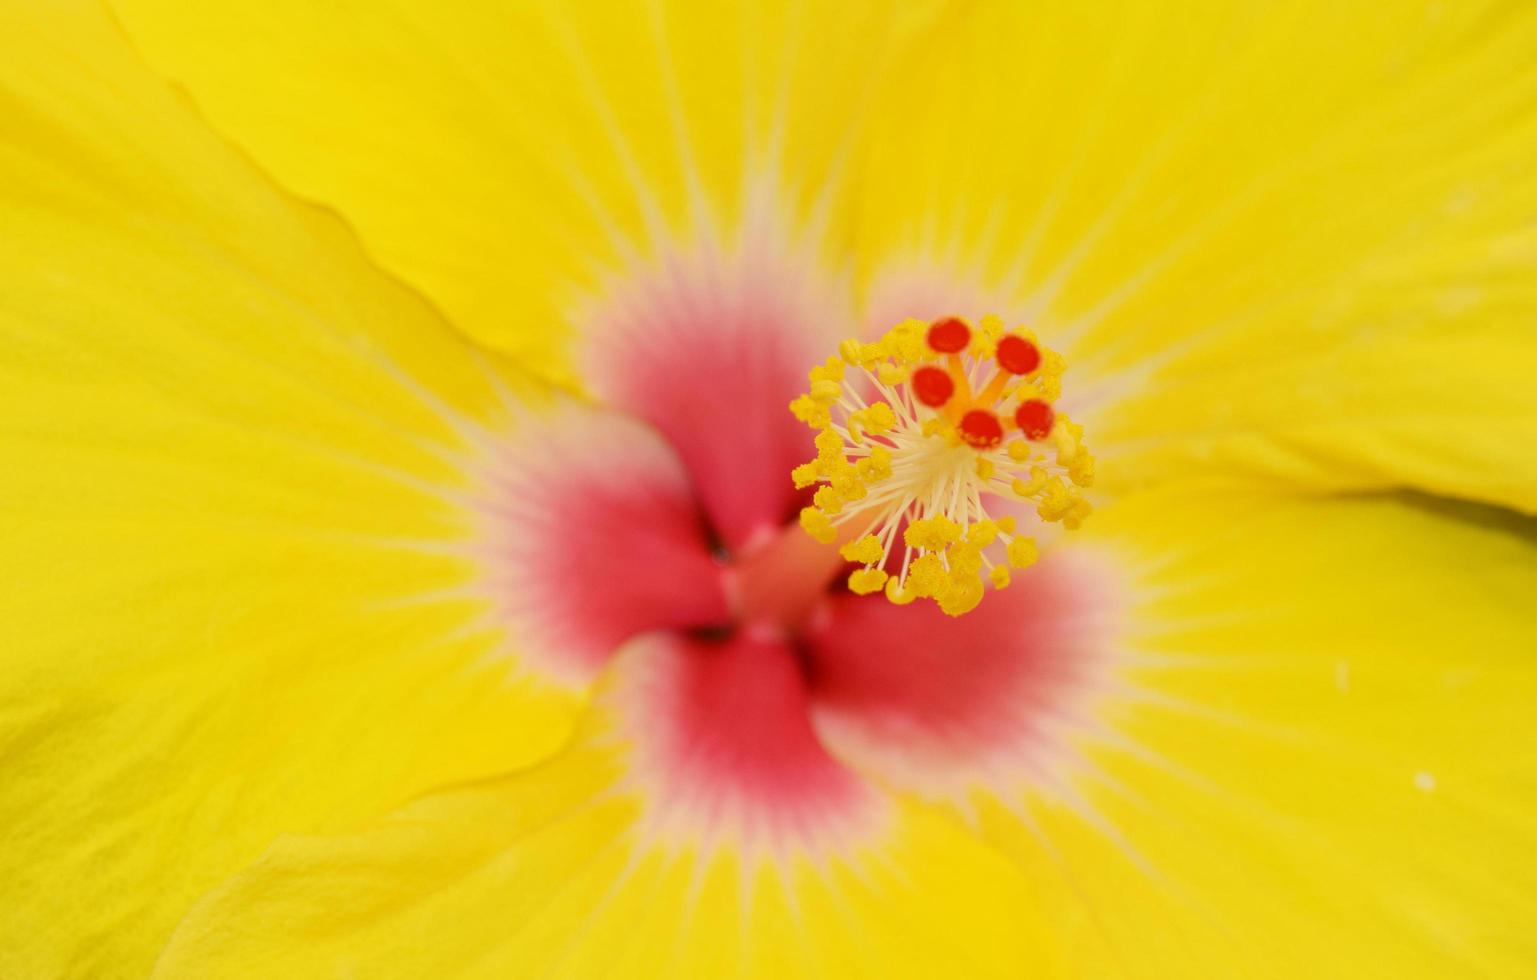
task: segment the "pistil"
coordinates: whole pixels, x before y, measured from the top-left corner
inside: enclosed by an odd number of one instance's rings
[[[803,528],[820,542],[834,543],[850,524],[870,531],[843,545],[840,555],[861,567],[850,574],[849,587],[860,595],[880,591],[898,605],[929,597],[952,615],[964,614],[981,602],[988,581],[997,589],[1008,586],[1012,570],[1026,567],[1036,559],[1036,544],[1013,514],[995,517],[988,510],[1006,501],[1033,503],[1035,520],[1076,528],[1092,509],[1080,490],[1092,483],[1094,459],[1082,442],[1082,429],[1055,408],[1066,363],[1025,329],[1007,330],[998,317],[984,317],[976,330],[958,316],[931,322],[905,320],[872,344],[846,339],[835,356],[810,371],[810,390],[790,404],[791,412],[816,431],[817,457],[791,471],[797,488],[821,484],[800,517]]]

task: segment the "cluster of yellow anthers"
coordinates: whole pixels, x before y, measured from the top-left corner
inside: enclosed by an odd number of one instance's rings
[[[1079,489],[1092,483],[1094,459],[1081,441],[1082,429],[1052,407],[1060,394],[1065,361],[1024,330],[1008,331],[997,317],[988,316],[973,330],[962,318],[902,322],[872,344],[846,339],[835,356],[810,371],[811,390],[790,403],[792,413],[816,431],[817,458],[791,471],[798,489],[822,483],[799,519],[811,536],[827,543],[864,531],[840,549],[844,557],[863,566],[850,574],[849,588],[862,595],[882,590],[893,603],[904,604],[920,597],[933,598],[949,615],[962,615],[982,601],[985,579],[999,589],[1009,585],[1010,568],[1025,568],[1037,558],[1035,540],[1018,533],[1014,515],[991,518],[984,503],[988,498],[1032,502],[1040,519],[1075,529],[1091,510]],[[899,529],[904,549],[899,568],[889,571]]]

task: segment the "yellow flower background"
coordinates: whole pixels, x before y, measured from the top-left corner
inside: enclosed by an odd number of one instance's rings
[[[1537,8],[1525,3],[618,3],[14,2],[0,14],[0,977],[1518,977],[1537,971],[1537,611]],[[631,277],[708,238],[742,241],[759,207],[772,216],[780,251],[827,281],[831,336],[883,330],[923,288],[991,304],[1066,353],[1070,394],[1099,456],[1095,515],[1061,548],[1092,557],[1114,599],[1106,678],[1059,734],[1067,750],[1035,776],[927,795],[887,760],[864,760],[883,818],[848,842],[765,857],[741,841],[648,844],[632,830],[658,803],[625,775],[648,735],[623,709],[648,651],[629,648],[588,685],[550,679],[495,610],[464,496],[556,406],[589,399],[593,313]]]

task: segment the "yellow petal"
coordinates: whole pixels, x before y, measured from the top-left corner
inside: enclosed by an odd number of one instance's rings
[[[292,188],[342,209],[389,268],[423,289],[467,329],[565,374],[570,330],[588,323],[581,298],[658,245],[742,225],[745,173],[809,191],[774,207],[799,216],[808,197],[827,205],[816,244],[854,260],[871,325],[974,308],[1028,321],[1070,355],[1074,415],[1092,424],[1109,488],[1159,481],[1189,469],[1238,470],[1318,488],[1412,486],[1537,510],[1537,464],[1504,451],[1534,438],[1532,292],[1526,284],[1537,242],[1526,216],[1537,203],[1537,121],[1527,94],[1537,62],[1537,20],[1521,6],[1316,3],[1259,8],[1218,4],[1198,17],[1170,17],[1164,5],[969,5],[950,17],[853,5],[784,11],[676,3],[631,8],[468,4],[417,10],[212,5],[194,12],[167,0],[120,0],[124,22],[156,65],[186,84],[214,120]]]
[[[1094,720],[1068,729],[1086,760],[1048,768],[1045,786],[1022,781],[979,810],[983,836],[1011,855],[1064,903],[1052,934],[1082,975],[1129,975],[1408,977],[1520,974],[1535,953],[1528,928],[1537,892],[1537,830],[1526,816],[1535,802],[1532,756],[1523,738],[1537,690],[1537,625],[1527,600],[1537,589],[1537,542],[1530,520],[1472,505],[1391,496],[1308,502],[1244,495],[1229,488],[1219,493],[1159,492],[1107,507],[1083,537],[1123,566],[1127,607],[1115,680],[1105,686]]]
[[[340,969],[368,975],[497,978],[513,976],[664,978],[679,977],[1012,977],[1044,938],[1045,908],[1005,860],[948,817],[905,805],[891,810],[863,849],[841,854],[749,854],[736,845],[656,836],[651,815],[673,802],[646,797],[629,763],[634,743],[617,737],[618,699],[647,652],[642,645],[628,652],[570,749],[542,767],[469,789],[432,796],[352,835],[283,840],[247,870],[215,889],[182,924],[160,963],[158,977],[331,977]]]
[[[1104,487],[1118,488],[1216,469],[1311,491],[1357,492],[1407,486],[1442,495],[1489,501],[1537,514],[1537,451],[1537,397],[1537,331],[1531,330],[1532,314],[1511,312],[1497,318],[1459,317],[1425,329],[1384,336],[1362,330],[1285,358],[1270,359],[1259,340],[1246,357],[1239,346],[1198,366],[1171,370],[1099,412],[1093,421]]]
[[[1534,340],[1537,183],[1537,10],[1511,4],[1320,3],[1208,5],[1199,16],[1176,17],[1162,4],[979,4],[928,47],[924,72],[893,78],[891,95],[906,111],[879,115],[872,141],[902,152],[875,158],[863,178],[862,263],[871,309],[885,310],[916,293],[912,278],[939,285],[917,317],[987,304],[1030,324],[1068,356],[1068,409],[1093,432],[1106,488],[1159,481],[1187,470],[1236,470],[1317,488],[1409,486],[1537,510],[1537,459],[1512,449],[1537,440],[1537,353]]]
[[[423,290],[463,328],[544,366],[564,369],[575,294],[595,286],[596,272],[653,254],[661,238],[693,239],[735,226],[755,197],[794,190],[796,209],[847,178],[861,113],[926,14],[865,2],[825,5],[659,3],[647,5],[482,2],[341,6],[302,2],[217,4],[195,9],[173,2],[131,0],[118,6],[127,29],[156,66],[187,86],[212,120],[290,188],[341,209],[382,263]],[[828,222],[847,231],[845,202],[832,195]]]
[[[1095,723],[1072,730],[1085,761],[1042,769],[1010,794],[976,795],[955,806],[891,799],[883,819],[847,849],[767,863],[700,842],[655,845],[648,799],[627,760],[635,742],[613,737],[611,687],[570,751],[543,768],[479,788],[429,799],[357,834],[286,842],[212,893],[184,923],[162,963],[165,977],[329,976],[344,965],[362,975],[746,976],[927,977],[1395,976],[1519,975],[1532,958],[1529,924],[1537,879],[1530,754],[1521,738],[1537,685],[1537,628],[1524,604],[1537,586],[1537,552],[1529,527],[1497,512],[1412,498],[1303,502],[1223,493],[1159,492],[1107,509],[1090,545],[1126,569],[1120,680],[1100,693]]]
[[[572,699],[526,678],[474,592],[462,497],[475,481],[476,432],[505,414],[497,388],[529,390],[454,333],[420,300],[373,268],[338,220],[286,197],[200,123],[181,98],[139,64],[104,14],[89,3],[62,2],[0,11],[0,254],[4,299],[0,304],[0,677],[0,828],[0,972],[8,976],[144,976],[192,897],[255,857],[276,835],[344,825],[445,781],[474,777],[543,755],[567,731]]]

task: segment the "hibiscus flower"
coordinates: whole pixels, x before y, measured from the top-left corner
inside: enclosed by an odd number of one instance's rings
[[[56,3],[0,13],[0,549],[0,977],[948,977],[1517,976],[1536,967],[1532,724],[1537,650],[1537,328],[1537,10],[1493,4],[564,4]]]

